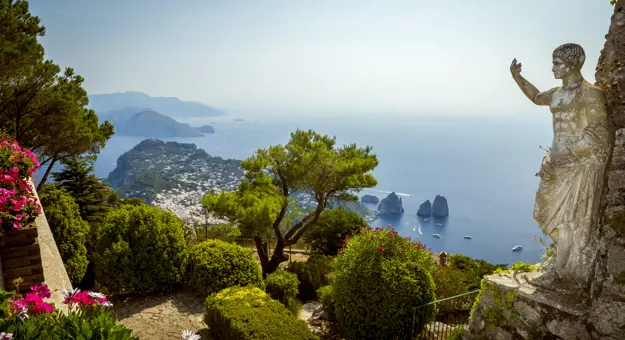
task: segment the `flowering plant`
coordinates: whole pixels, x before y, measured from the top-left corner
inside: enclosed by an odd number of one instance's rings
[[[9,339],[88,339],[92,338],[130,340],[137,339],[132,336],[130,330],[121,325],[117,325],[115,317],[106,307],[113,306],[103,294],[72,289],[63,291],[65,296],[64,303],[70,306],[69,313],[64,314],[55,309],[53,305],[43,300],[52,297],[48,285],[30,286],[30,292],[23,295],[5,292],[0,290],[0,300],[4,300],[0,308],[0,328],[6,333],[0,334],[0,340]]]
[[[41,212],[41,208],[36,199],[33,190],[27,181],[38,169],[40,165],[35,155],[28,149],[22,148],[14,139],[0,134],[0,224],[3,230],[19,229],[24,225],[33,221],[36,216]]]
[[[435,270],[435,263],[432,257],[431,251],[425,245],[418,241],[414,241],[409,237],[402,237],[394,230],[389,225],[388,229],[379,227],[373,228],[367,228],[360,231],[360,233],[354,236],[347,235],[343,241],[343,246],[339,250],[339,254],[343,254],[348,247],[363,247],[366,252],[384,257],[395,258],[399,258],[405,261],[412,261],[424,265],[431,272]]]

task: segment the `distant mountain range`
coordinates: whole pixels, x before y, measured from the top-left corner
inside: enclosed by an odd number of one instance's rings
[[[151,138],[193,137],[198,137],[203,135],[203,133],[215,133],[203,127],[196,129],[185,123],[181,123],[172,118],[152,110],[143,110],[136,113],[136,109],[126,108],[124,109],[100,113],[98,117],[102,120],[107,120],[113,124],[117,135]]]
[[[142,111],[152,110],[173,118],[180,119],[221,116],[227,114],[223,110],[212,107],[208,105],[196,102],[183,101],[175,97],[152,97],[144,93],[131,91],[131,92],[89,95],[89,107],[98,113],[123,109],[134,110],[135,113]]]

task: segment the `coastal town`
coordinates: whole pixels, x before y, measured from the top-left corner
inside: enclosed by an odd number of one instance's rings
[[[236,190],[244,174],[240,166],[240,160],[226,159],[212,156],[193,144],[173,142],[166,142],[156,139],[146,139],[121,156],[117,163],[117,168],[110,173],[107,180],[122,197],[138,197],[150,204],[169,211],[190,225],[223,223],[224,221],[212,216],[205,216],[200,201],[205,194],[212,191],[217,192]],[[377,216],[359,201],[340,203],[344,208],[356,212],[370,222]],[[293,195],[304,210],[316,209],[316,203],[307,192],[299,192]]]

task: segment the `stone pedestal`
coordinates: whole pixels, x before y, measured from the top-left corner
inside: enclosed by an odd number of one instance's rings
[[[606,301],[599,299],[591,304],[587,293],[562,287],[555,283],[550,283],[551,288],[545,288],[544,284],[539,286],[529,282],[541,282],[541,276],[548,274],[539,271],[526,273],[496,274],[484,278],[482,291],[472,315],[468,329],[465,333],[464,340],[485,340],[489,339],[506,340],[526,339],[531,340],[548,340],[552,339],[573,340],[625,340],[625,303],[614,300]]]

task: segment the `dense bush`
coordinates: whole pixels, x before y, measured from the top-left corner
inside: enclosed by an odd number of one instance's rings
[[[336,317],[343,336],[349,339],[408,339],[412,331],[414,308],[435,300],[435,288],[431,273],[436,267],[429,251],[421,243],[413,243],[407,238],[402,238],[393,230],[377,228],[373,230],[368,229],[357,235],[345,240],[345,247],[334,260],[333,298]],[[414,325],[414,333],[420,332],[425,324],[418,320]],[[432,315],[425,315],[420,320],[428,321]]]
[[[323,306],[325,313],[329,316],[331,320],[335,320],[334,301],[334,296],[333,287],[330,285],[321,288],[317,290],[317,293]]]
[[[152,206],[144,205],[137,206],[129,205],[124,205],[107,214],[99,230],[96,252],[96,278],[98,282],[114,292],[125,293],[146,293],[160,291],[169,291],[179,282],[183,273],[183,258],[186,245],[182,229],[183,222],[172,214]]]
[[[232,287],[223,290],[207,298],[206,303],[205,324],[209,327],[212,337],[216,339],[241,340],[316,340],[317,338],[308,328],[305,322],[297,318],[279,302],[272,299],[267,294],[257,287]]]
[[[317,297],[317,290],[323,286],[329,284],[329,275],[332,269],[330,261],[326,256],[318,255],[313,255],[305,262],[294,261],[289,264],[286,270],[295,274],[296,274],[299,282],[298,287],[298,297],[303,301],[313,299]]]
[[[465,275],[464,283],[465,287],[465,292],[473,290],[479,290],[481,286],[481,281],[484,276],[492,274],[498,269],[505,269],[508,264],[491,264],[483,260],[474,259],[470,257],[460,254],[452,254],[448,260],[448,266],[453,269],[460,271]]]
[[[329,256],[336,256],[346,235],[356,234],[361,230],[368,227],[366,221],[354,212],[347,211],[341,207],[325,211],[321,214],[318,221],[305,236],[305,240],[311,247],[313,252],[323,254]]]
[[[295,274],[279,269],[267,276],[265,281],[266,291],[272,298],[281,302],[286,306],[291,305],[292,301],[298,293],[298,286],[299,282],[297,276]]]
[[[208,295],[219,291],[225,288],[233,286],[245,286],[250,284],[259,286],[263,286],[262,275],[259,266],[254,260],[252,256],[252,251],[238,245],[218,240],[207,240],[189,248],[185,259],[186,283],[197,292]]]
[[[90,228],[89,224],[81,218],[79,208],[72,197],[64,190],[57,187],[51,184],[46,184],[40,194],[41,203],[45,210],[46,217],[51,229],[53,236],[70,279],[74,285],[78,284],[86,273],[88,263],[86,243]]]
[[[31,291],[24,297],[0,290],[0,330],[14,339],[26,340],[55,339],[106,339],[125,340],[138,339],[131,335],[131,331],[122,325],[117,325],[115,315],[110,311],[105,309],[111,305],[102,294],[84,291],[71,291],[66,293],[66,302],[74,308],[69,308],[69,313],[60,313],[43,300],[50,297],[50,292],[47,286],[32,286]]]

